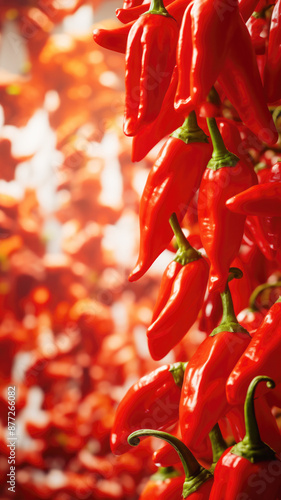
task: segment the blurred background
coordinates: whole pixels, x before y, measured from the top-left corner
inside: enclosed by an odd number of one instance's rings
[[[120,457],[111,456],[109,437],[117,404],[131,384],[159,365],[149,357],[145,335],[158,289],[161,273],[170,259],[169,251],[162,255],[143,279],[132,285],[126,278],[136,262],[139,236],[138,223],[139,198],[155,153],[136,165],[131,162],[131,141],[122,134],[122,120],[124,93],[124,55],[101,49],[92,41],[92,30],[95,25],[109,27],[120,23],[114,18],[115,8],[122,6],[118,1],[50,0],[11,0],[0,2],[1,35],[0,44],[0,170],[0,306],[1,310],[0,337],[0,498],[69,500],[74,499],[136,499],[143,486],[144,480],[155,468],[151,462],[151,445],[148,440],[135,451]],[[10,450],[7,446],[8,386],[16,387],[16,493],[8,492],[7,477]],[[171,361],[180,355],[181,350],[166,357]]]

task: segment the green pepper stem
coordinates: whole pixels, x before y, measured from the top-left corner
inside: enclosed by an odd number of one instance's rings
[[[213,146],[213,155],[212,155],[214,159],[219,158],[220,158],[229,152],[226,147],[223,140],[217,125],[215,118],[207,118],[208,129],[209,129],[212,142]]]
[[[246,433],[244,439],[231,449],[231,453],[245,458],[251,462],[254,463],[267,460],[275,460],[275,452],[261,440],[260,434],[255,414],[254,401],[254,397],[257,385],[262,381],[267,382],[267,387],[273,389],[275,386],[275,382],[270,378],[266,376],[258,376],[253,379],[248,388],[244,406],[245,424]]]
[[[177,244],[179,248],[187,250],[193,249],[193,248],[188,241],[185,236],[178,221],[176,213],[173,213],[170,218],[169,222],[175,235]]]
[[[227,448],[227,445],[223,437],[219,426],[218,422],[213,428],[209,434],[210,439],[211,441],[213,456],[213,464],[217,463],[221,456]]]
[[[235,313],[231,293],[229,287],[228,282],[235,278],[239,279],[243,277],[243,274],[241,270],[233,267],[234,268],[230,268],[229,274],[228,281],[226,285],[225,291],[220,294],[222,302],[223,310],[222,318],[220,324],[212,332],[209,336],[214,336],[221,332],[245,333],[249,335],[247,331],[238,323]]]
[[[169,222],[175,235],[177,244],[178,246],[178,250],[176,256],[174,260],[179,262],[183,265],[185,265],[200,258],[201,258],[201,254],[190,245],[183,232],[178,221],[176,213],[174,213],[170,216]]]
[[[260,445],[262,442],[260,435],[258,426],[255,414],[254,397],[257,385],[262,381],[266,381],[269,388],[274,388],[275,384],[273,380],[266,376],[257,376],[251,382],[248,389],[244,407],[245,423],[246,434],[243,440],[244,442],[246,441],[253,446]]]
[[[207,168],[214,169],[212,170],[217,170],[224,167],[234,167],[238,163],[239,159],[236,155],[228,151],[225,145],[216,122],[215,118],[207,118],[207,122],[213,146],[213,150],[212,157],[207,166]]]
[[[194,132],[200,130],[201,130],[199,126],[198,125],[196,114],[194,110],[192,111],[191,111],[187,118],[185,120],[183,124],[183,127],[187,128],[190,132]]]
[[[182,126],[175,130],[170,136],[181,140],[187,144],[196,142],[203,143],[208,143],[208,136],[204,132],[198,125],[195,111],[191,111],[191,112],[185,120]]]
[[[178,438],[165,432],[147,429],[136,431],[130,434],[128,438],[128,443],[132,446],[137,446],[140,441],[139,437],[144,436],[150,436],[162,439],[172,445],[178,454],[183,466],[186,478],[196,475],[201,469],[200,465],[185,444],[181,442]]]
[[[255,288],[255,289],[252,293],[249,300],[249,309],[252,311],[259,311],[259,309],[256,305],[256,301],[259,295],[265,290],[270,288],[281,287],[281,281],[278,281],[274,283],[266,283]]]
[[[164,5],[163,0],[151,0],[151,4],[150,2],[149,10],[144,14],[156,14],[163,15],[171,17]]]
[[[227,283],[225,291],[221,293],[221,297],[223,309],[223,313],[221,323],[234,322],[238,322],[235,314],[234,309],[231,293],[228,285]]]

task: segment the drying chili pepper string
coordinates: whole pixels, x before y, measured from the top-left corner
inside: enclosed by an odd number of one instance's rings
[[[246,412],[244,425],[242,408],[245,398],[245,383],[261,372],[261,367],[246,373],[243,397],[231,405],[239,388],[242,360],[247,360],[248,347],[255,340],[254,349],[259,350],[266,327],[266,318],[260,326],[265,313],[255,306],[257,297],[264,291],[280,284],[267,283],[253,292],[250,307],[241,324],[237,321],[227,281],[230,266],[238,253],[242,240],[249,231],[252,246],[259,238],[259,247],[267,259],[274,261],[275,257],[268,235],[269,229],[260,222],[259,216],[277,217],[281,208],[278,173],[271,182],[269,172],[259,175],[259,182],[263,176],[266,182],[258,185],[252,162],[241,148],[241,136],[235,122],[214,120],[222,113],[222,105],[217,94],[215,102],[209,102],[208,94],[217,79],[220,96],[229,98],[235,105],[242,120],[259,139],[256,143],[261,150],[261,138],[274,145],[278,137],[267,105],[255,53],[264,58],[265,88],[269,101],[276,90],[276,82],[270,89],[267,81],[269,70],[274,74],[272,40],[277,38],[275,28],[277,11],[281,6],[278,0],[271,26],[264,16],[268,8],[267,2],[247,1],[241,0],[238,13],[238,3],[233,6],[232,13],[225,9],[226,20],[223,25],[217,21],[214,3],[207,0],[200,2],[167,1],[164,6],[160,0],[151,4],[149,10],[138,2],[128,10],[120,9],[117,14],[125,26],[110,34],[96,33],[95,37],[105,36],[104,46],[110,46],[110,36],[116,36],[116,49],[127,53],[126,94],[142,80],[141,71],[146,71],[146,64],[141,59],[137,27],[145,24],[150,15],[170,18],[174,12],[180,31],[176,58],[168,71],[170,85],[158,87],[159,100],[153,99],[153,94],[141,92],[138,104],[134,110],[127,97],[125,115],[125,133],[133,136],[133,161],[139,161],[165,136],[175,130],[164,146],[152,171],[157,179],[162,163],[166,169],[175,161],[175,151],[196,144],[203,155],[195,167],[201,174],[188,185],[194,195],[199,187],[198,212],[201,239],[210,263],[209,288],[221,294],[223,314],[221,322],[202,343],[187,364],[180,366],[180,384],[170,381],[163,394],[173,393],[180,410],[179,415],[175,412],[164,423],[156,424],[159,429],[176,422],[180,423],[182,439],[199,458],[205,441],[205,450],[212,442],[213,460],[210,470],[215,471],[215,484],[221,460],[228,452],[218,424],[220,418],[228,419],[237,442],[241,439],[246,425],[246,436],[231,452],[242,450],[252,441],[265,451],[256,425],[249,431],[249,420]],[[152,357],[159,360],[176,345],[194,322],[202,305],[206,285],[205,278],[192,277],[193,287],[184,288],[193,266],[206,261],[198,252],[191,248],[181,230],[182,213],[177,212],[170,219],[179,247],[175,259],[165,271],[148,334],[148,341]],[[150,174],[143,203],[149,217],[142,220],[142,226],[152,233],[145,240],[141,238],[141,248],[138,263],[130,278],[139,279],[171,241],[171,231],[167,223],[177,201],[184,200],[170,187],[163,198],[164,186],[168,178],[167,174],[156,182]],[[134,418],[133,398],[125,396],[127,409],[122,402],[116,417],[113,448],[123,441],[130,431]],[[270,425],[275,421],[266,402],[266,396],[256,403],[259,418]],[[206,116],[214,152],[211,157],[206,134],[198,128],[195,111]],[[129,439],[130,444],[137,444],[136,438],[144,435],[157,436],[171,442],[169,435],[153,430],[137,430]],[[208,383],[216,381],[215,361],[225,364],[222,377],[212,395],[208,395]],[[207,384],[202,393],[202,400],[192,404],[192,391],[197,391],[200,376]],[[153,59],[150,52],[152,42],[158,35],[154,32],[152,37],[142,41],[153,66],[157,58]],[[202,469],[193,456],[190,472],[183,463],[186,476],[195,475]],[[253,381],[249,388],[245,406],[249,404],[257,383],[268,378],[263,376]],[[277,326],[280,300],[268,312],[273,324]],[[153,411],[152,391],[156,389],[151,386],[143,399],[151,402],[147,410],[148,417]],[[266,205],[252,195],[272,197],[273,191],[276,195],[273,203]],[[216,487],[199,498],[219,498]],[[172,437],[179,444],[181,460],[183,454],[191,455],[182,442]],[[222,343],[229,338],[231,355],[222,351]],[[275,437],[279,448],[280,440],[274,429],[266,437],[273,442]],[[157,185],[159,199],[153,208],[152,194]],[[156,206],[160,199],[160,205],[166,204],[165,218]],[[192,307],[192,297],[202,294],[196,307]],[[210,18],[221,28],[212,33]],[[274,375],[265,358],[263,365],[270,375]],[[189,174],[192,153],[187,161],[186,178]],[[174,49],[175,36],[171,35],[173,40],[169,47],[170,55]],[[132,426],[141,425],[142,413]],[[179,154],[177,168],[185,158]],[[196,383],[189,380],[193,369]],[[236,40],[243,40],[243,52]],[[278,343],[272,341],[271,349],[279,347]],[[199,437],[194,435],[200,421]],[[194,312],[194,318],[188,323],[187,318]],[[205,355],[204,371],[200,363]],[[277,383],[281,383],[281,377],[278,372]],[[242,494],[245,486],[235,492]],[[235,271],[236,277],[241,277],[240,271]],[[254,319],[249,320],[249,313],[254,314]],[[189,114],[182,127],[177,128]],[[251,330],[251,337],[243,325]],[[159,25],[166,29],[162,19]],[[185,202],[191,202],[189,193]],[[220,47],[221,57],[216,58]],[[224,500],[233,498],[230,493]],[[148,29],[153,30],[153,20]],[[119,442],[118,431],[123,437]],[[174,453],[170,461],[176,461]],[[217,47],[214,58],[213,46]],[[148,379],[153,380],[155,375],[150,375]],[[161,241],[164,229],[165,240]],[[205,266],[205,277],[209,269]],[[139,50],[133,50],[135,43]],[[216,404],[212,407],[212,397]],[[237,100],[237,87],[240,93]]]

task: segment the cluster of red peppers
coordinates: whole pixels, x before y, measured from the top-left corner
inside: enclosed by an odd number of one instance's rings
[[[165,364],[142,378],[130,388],[117,409],[111,436],[111,449],[116,454],[122,454],[139,443],[140,437],[155,436],[168,442],[154,453],[153,460],[160,468],[148,483],[140,498],[178,499],[247,500],[259,498],[281,499],[281,435],[275,415],[281,404],[280,336],[281,298],[272,299],[270,292],[279,288],[281,225],[281,157],[278,143],[278,121],[281,96],[281,1],[253,0],[230,1],[196,0],[153,1],[149,4],[132,0],[117,10],[117,17],[125,25],[112,30],[96,29],[93,39],[102,46],[125,54],[125,95],[124,134],[133,137],[132,161],[140,161],[163,138],[162,146],[149,173],[140,203],[140,248],[137,263],[129,277],[130,282],[140,279],[164,250],[176,248],[176,254],[164,272],[147,337],[150,354],[154,360],[161,360],[189,334],[197,320],[205,335],[187,361]],[[271,162],[265,154],[270,145],[276,153]],[[256,271],[254,262],[266,264],[264,273]],[[259,299],[267,293],[267,298],[260,307]],[[251,293],[250,308],[245,310]]]

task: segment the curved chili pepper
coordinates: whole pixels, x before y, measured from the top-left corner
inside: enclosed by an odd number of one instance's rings
[[[278,135],[271,115],[267,107],[264,95],[264,92],[258,68],[249,33],[242,19],[240,17],[234,37],[234,41],[230,44],[225,62],[218,77],[218,81],[223,90],[236,109],[241,119],[247,126],[251,130],[256,134],[258,138],[266,142],[270,145],[275,144],[278,139]],[[239,43],[234,42],[239,39]]]
[[[151,431],[148,429],[143,429],[132,433],[127,440],[131,446],[137,446],[140,441],[139,436],[153,436],[165,440],[175,448],[181,460],[185,475],[185,480],[183,485],[182,496],[183,498],[187,498],[194,500],[207,500],[209,497],[213,482],[213,478],[212,474],[201,466],[186,446],[180,440],[173,436],[164,432],[156,431]]]
[[[167,467],[165,468],[161,468],[153,475],[150,478],[139,498],[139,500],[180,500],[184,481],[185,478],[184,475],[177,470],[172,467]]]
[[[170,365],[165,365],[143,377],[135,384],[128,391],[118,406],[111,434],[111,448],[113,453],[118,455],[129,451],[130,447],[127,442],[127,438],[132,431],[144,426],[154,429],[165,429],[178,420],[178,408],[185,365],[182,363],[177,363]]]
[[[274,217],[280,217],[281,213],[281,180],[280,182],[259,184],[239,193],[225,202],[228,209],[236,213],[248,215],[254,215]]]
[[[124,123],[124,133],[129,136],[133,136],[143,126],[157,118],[170,83],[176,60],[176,48],[179,28],[177,22],[165,9],[162,0],[152,0],[150,9],[134,23],[129,33],[126,50],[125,69],[125,100]]]
[[[132,145],[132,161],[135,162],[142,160],[155,145],[162,139],[176,130],[185,121],[185,114],[176,112],[174,108],[174,100],[178,79],[178,70],[176,65],[172,76],[170,85],[165,95],[161,109],[156,119],[138,132],[133,138]]]
[[[205,250],[211,263],[209,282],[209,290],[216,290],[221,292],[224,288],[227,280],[229,268],[231,263],[238,253],[243,235],[246,216],[240,215],[234,218],[231,213],[225,205],[227,199],[229,198],[228,193],[239,193],[243,190],[243,186],[252,186],[256,181],[256,174],[249,166],[227,150],[224,144],[214,118],[208,118],[207,120],[214,148],[212,157],[204,173],[199,190],[198,205],[198,212],[200,236]]]
[[[156,305],[156,309],[154,312],[152,322],[147,331],[148,344],[151,356],[156,360],[162,359],[183,337],[195,322],[202,305],[208,280],[209,270],[209,266],[206,260],[202,257],[200,253],[193,249],[186,239],[181,229],[174,212],[170,219],[170,223],[176,236],[179,248],[175,258],[168,266],[165,272],[161,283],[159,296]]]
[[[220,499],[229,500],[236,500],[240,497],[243,498],[255,498],[276,500],[281,487],[281,476],[280,474],[281,464],[280,460],[276,458],[275,452],[261,440],[260,434],[255,415],[254,404],[254,396],[257,384],[262,381],[266,381],[269,388],[273,388],[275,385],[272,379],[265,376],[259,376],[252,381],[248,389],[245,404],[245,416],[246,434],[243,440],[225,452],[220,459],[214,471],[214,484],[210,496],[210,500],[216,500]],[[262,477],[269,477],[268,481],[263,481],[263,487],[261,491],[260,487],[260,482],[257,480]],[[272,466],[273,474],[269,473],[269,464]],[[265,471],[269,474],[265,476],[261,473]],[[278,469],[278,473],[276,475],[276,469]]]
[[[271,308],[260,326],[257,330],[249,345],[233,369],[228,379],[226,388],[228,401],[232,404],[235,404],[243,402],[250,380],[258,373],[263,373],[269,376],[274,376],[278,385],[281,381],[281,373],[279,369],[280,345],[280,332],[281,310],[281,299],[280,297]],[[266,392],[264,387],[263,395]]]
[[[149,268],[155,260],[167,247],[173,236],[173,232],[168,221],[174,211],[180,223],[187,210],[188,206],[199,186],[203,172],[210,157],[210,146],[207,142],[207,137],[197,125],[195,113],[192,113],[187,119],[182,127],[175,131],[162,147],[150,172],[140,202],[140,247],[138,260],[135,268],[129,276],[129,281],[134,281],[140,278]]]
[[[251,340],[247,331],[238,324],[233,308],[230,291],[228,285],[221,295],[223,306],[223,316],[220,325],[199,346],[186,367],[180,402],[180,422],[183,441],[194,453],[218,421],[229,412],[231,408],[227,401],[225,388],[225,384],[233,367],[245,350]],[[233,269],[229,279],[235,276],[242,276],[237,270]]]
[[[206,100],[211,89],[218,77],[222,69],[232,41],[239,19],[239,15],[238,2],[232,2],[231,8],[226,0],[222,0],[218,3],[208,0],[195,0],[190,13],[191,23],[191,37],[190,35],[190,22],[189,15],[185,15],[181,29],[181,35],[179,41],[177,62],[179,69],[179,84],[175,101],[175,107],[177,110],[189,112]],[[191,57],[191,65],[189,68],[189,61]],[[192,36],[192,52],[191,49],[191,38]]]
[[[252,215],[248,215],[246,219],[245,227],[246,231],[248,229],[251,235],[253,241],[258,247],[267,260],[273,261],[276,257],[276,248],[274,248],[274,239],[273,235],[268,232],[268,221],[264,217],[260,218],[256,216]]]
[[[273,102],[279,100],[281,97],[280,83],[281,77],[281,1],[278,0],[273,10],[271,20],[269,38],[266,62],[264,70],[264,87],[268,102]]]
[[[134,21],[123,26],[116,28],[108,30],[104,29],[95,29],[93,32],[93,38],[96,43],[101,46],[107,49],[112,50],[116,52],[123,53],[125,54],[126,50],[128,36],[131,29],[134,23]]]

